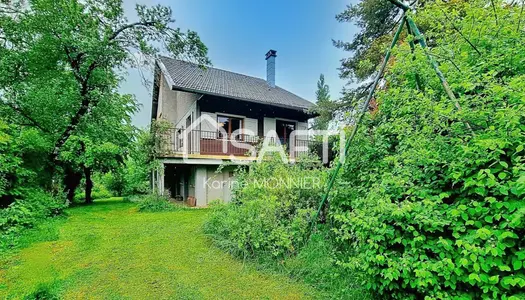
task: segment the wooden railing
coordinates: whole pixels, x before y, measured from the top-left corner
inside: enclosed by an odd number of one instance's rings
[[[209,155],[219,155],[252,156],[257,154],[253,152],[257,145],[263,142],[264,137],[242,134],[234,136],[226,135],[213,131],[194,130],[188,131],[182,129],[170,128],[161,134],[160,145],[162,153],[167,156],[174,155],[192,154]],[[306,148],[310,149],[312,145],[312,141],[295,137],[294,140],[269,138],[267,142],[271,145],[282,145],[286,148],[291,157],[296,157],[305,152]]]

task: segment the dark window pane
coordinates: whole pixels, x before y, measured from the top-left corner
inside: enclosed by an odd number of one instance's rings
[[[240,130],[242,127],[241,120],[239,119],[234,118],[230,118],[231,126],[231,132],[228,133],[232,134],[236,131],[237,134],[241,134]]]

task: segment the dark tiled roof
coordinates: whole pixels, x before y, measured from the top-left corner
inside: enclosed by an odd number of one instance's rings
[[[244,75],[219,69],[209,67],[205,70],[195,64],[166,57],[161,57],[158,62],[164,72],[167,72],[172,82],[174,89],[189,91],[205,94],[213,95],[266,104],[303,110],[310,108],[314,104],[292,93],[279,87],[271,88],[264,79]]]

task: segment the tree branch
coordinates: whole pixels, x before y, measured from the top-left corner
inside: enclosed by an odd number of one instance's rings
[[[492,8],[493,8],[494,15],[495,19],[496,25],[500,25],[498,23],[498,18],[495,5],[493,0],[490,0]]]
[[[454,30],[475,50],[478,54],[478,55],[482,55],[482,54],[476,46],[465,36],[463,34],[455,25],[453,21],[452,21],[450,22],[449,22]],[[444,9],[441,9],[442,12],[445,17],[446,20],[450,20]],[[444,22],[440,22],[444,25],[446,24]]]
[[[140,26],[152,26],[156,24],[156,22],[152,21],[148,21],[150,22],[137,22],[128,24],[123,26],[112,33],[109,38],[109,41],[111,41],[117,38],[119,34],[128,29],[133,27]]]
[[[6,102],[2,101],[0,101],[0,103],[10,108],[16,112],[21,116],[30,122],[30,124],[25,124],[29,126],[35,127],[46,133],[51,133],[50,131],[42,126],[33,118],[26,112],[15,104],[13,103]]]
[[[90,102],[88,96],[84,94],[81,106],[79,109],[71,119],[69,124],[56,142],[51,156],[52,161],[56,161],[61,148],[67,141],[71,135],[77,127],[80,122],[82,118],[88,111]]]
[[[521,25],[521,21],[524,8],[525,4],[523,0],[521,2],[521,8],[518,22],[516,31],[518,32],[520,29]]]

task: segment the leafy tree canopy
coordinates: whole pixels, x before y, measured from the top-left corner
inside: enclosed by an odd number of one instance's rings
[[[93,110],[102,100],[104,94],[111,93],[118,85],[120,79],[117,71],[129,64],[137,67],[136,57],[153,58],[162,51],[166,51],[172,56],[192,60],[204,65],[209,63],[206,53],[207,49],[194,31],[184,32],[180,29],[171,27],[174,22],[171,9],[159,5],[152,7],[137,4],[136,9],[138,21],[129,23],[122,8],[122,1],[116,0],[105,1],[97,0],[80,1],[58,0],[31,0],[26,3],[22,1],[13,1],[0,7],[0,20],[2,27],[0,38],[0,86],[2,90],[2,103],[19,112],[19,116],[29,119],[39,127],[54,134],[55,140],[52,158],[56,159],[61,148],[78,127],[84,116],[91,114]],[[61,113],[57,128],[49,128],[45,127],[51,118],[49,113],[39,114],[33,110],[35,100],[59,107],[51,115],[57,117],[55,113]]]
[[[140,68],[150,66],[159,54],[164,53],[170,56],[195,62],[201,65],[208,65],[207,49],[196,33],[175,27],[171,8],[159,5],[153,6],[135,5],[136,19],[132,22],[125,17],[121,0],[5,0],[0,3],[0,116],[9,124],[13,124],[16,134],[24,135],[30,132],[36,132],[39,138],[39,156],[42,164],[28,167],[52,174],[58,165],[65,172],[66,182],[73,182],[70,188],[75,189],[79,182],[78,172],[89,170],[109,170],[125,156],[135,130],[130,122],[131,115],[139,109],[136,100],[131,95],[120,95],[117,89],[124,73],[125,68],[129,66]],[[68,180],[72,176],[77,179]]]

